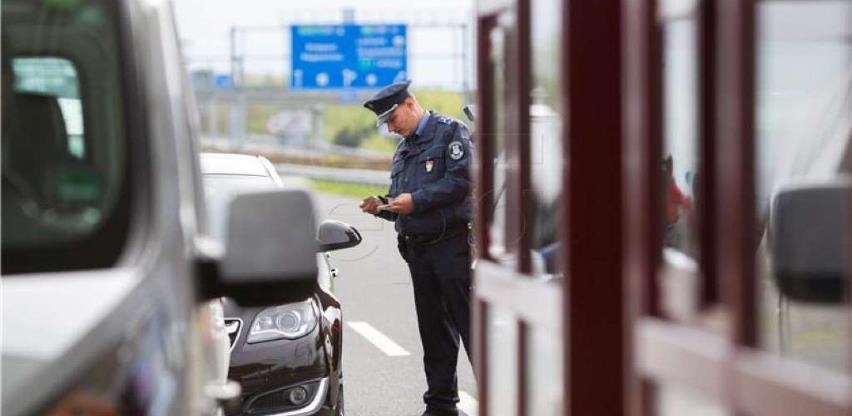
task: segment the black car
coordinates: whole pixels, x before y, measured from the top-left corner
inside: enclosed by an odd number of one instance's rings
[[[341,361],[342,341],[342,318],[340,301],[331,293],[332,272],[325,255],[318,255],[318,281],[289,291],[287,303],[265,308],[242,307],[229,298],[224,301],[225,326],[231,340],[231,355],[229,378],[240,383],[242,390],[239,414],[292,416],[311,415],[344,415],[344,407]],[[215,236],[223,231],[225,214],[219,210],[227,206],[227,200],[234,194],[248,189],[283,186],[280,178],[271,163],[263,157],[232,154],[210,154],[202,154],[202,170],[210,211],[210,222]],[[336,221],[325,221],[320,225],[318,238],[323,252],[357,245],[362,238],[353,227]],[[281,221],[294,221],[292,217]]]

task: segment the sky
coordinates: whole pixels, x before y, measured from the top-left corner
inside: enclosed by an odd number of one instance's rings
[[[439,86],[446,84],[460,84],[464,79],[466,71],[468,77],[472,76],[472,29],[474,0],[407,0],[400,2],[381,0],[315,0],[311,2],[298,2],[290,0],[174,0],[178,28],[189,69],[211,69],[218,74],[229,72],[230,40],[231,27],[239,27],[242,34],[237,44],[246,54],[246,73],[275,76],[283,76],[289,69],[286,55],[289,47],[284,28],[293,23],[340,23],[344,9],[353,9],[355,23],[407,23],[411,25],[424,25],[469,24],[467,48],[463,48],[465,44],[461,29],[437,28],[409,28],[409,71],[424,84]],[[462,58],[462,48],[468,51]]]

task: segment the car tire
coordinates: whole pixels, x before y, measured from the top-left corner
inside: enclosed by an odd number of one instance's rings
[[[336,410],[335,415],[338,416],[345,416],[344,407],[344,394],[343,387],[342,385],[339,389]]]

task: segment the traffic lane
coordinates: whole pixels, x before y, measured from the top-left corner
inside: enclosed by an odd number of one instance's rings
[[[422,395],[426,388],[422,359],[423,354],[417,327],[412,288],[408,269],[398,253],[393,223],[362,213],[358,207],[359,200],[317,193],[318,214],[321,220],[334,219],[356,226],[364,240],[358,247],[331,253],[331,265],[338,269],[340,277],[334,282],[335,292],[341,301],[344,319],[344,350],[343,355],[344,380],[347,411],[356,415],[419,415],[423,408]],[[346,323],[365,322],[392,340],[411,355],[405,356],[389,356]],[[459,389],[476,398],[476,390],[473,373],[462,349],[459,358]]]

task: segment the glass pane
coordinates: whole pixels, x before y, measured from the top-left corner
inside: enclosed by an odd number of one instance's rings
[[[716,402],[706,397],[700,393],[687,387],[679,385],[671,385],[663,384],[657,386],[655,391],[656,399],[656,416],[725,416],[731,414]]]
[[[562,50],[562,2],[545,0],[532,0],[531,5],[532,82],[530,116],[530,150],[531,190],[524,193],[524,198],[530,200],[533,208],[533,223],[528,228],[531,233],[532,269],[537,278],[546,280],[562,277],[557,258],[560,244],[558,231],[561,217],[562,165],[563,148],[562,144],[563,112],[560,90],[561,77],[560,66]],[[547,416],[562,414],[563,396],[562,357],[562,343],[561,332],[537,329],[534,322],[527,326],[526,371],[525,378],[527,385],[523,387],[526,394],[526,414]],[[559,290],[560,278],[551,282],[555,290]],[[559,317],[562,311],[556,310],[550,312]]]
[[[488,407],[490,415],[499,416],[505,415],[509,416],[514,415],[517,408],[517,396],[519,391],[518,380],[518,341],[517,321],[511,312],[497,306],[489,306],[487,324],[487,358],[488,378],[487,382],[488,394]]]
[[[535,252],[532,257],[534,273],[552,275],[556,273],[558,245],[558,223],[560,218],[559,201],[561,193],[562,161],[563,148],[562,143],[562,112],[559,88],[560,80],[559,62],[561,61],[561,2],[534,0],[532,4],[531,22],[532,50],[532,83],[530,116],[531,136],[530,150],[531,156],[530,164],[532,191],[525,193],[525,197],[532,200],[534,212],[534,223],[532,227],[531,246]]]
[[[850,80],[852,72],[851,30],[852,2],[845,0],[815,2],[760,2],[757,7],[756,136],[756,162],[757,220],[760,243],[757,257],[760,345],[769,351],[837,371],[849,372],[849,312],[846,306],[846,278],[848,267],[850,163],[849,144],[852,121]]]
[[[562,334],[555,331],[546,331],[531,329],[527,338],[528,345],[527,352],[527,377],[528,383],[526,387],[527,397],[527,415],[546,416],[555,416],[563,414],[563,371]]]
[[[487,249],[493,258],[503,258],[507,251],[507,245],[511,243],[506,235],[506,145],[507,136],[506,123],[506,117],[508,109],[506,85],[508,81],[507,66],[507,50],[509,41],[505,27],[512,25],[513,14],[507,11],[500,15],[496,27],[492,29],[489,35],[491,50],[489,56],[493,77],[492,92],[494,101],[491,115],[493,126],[492,136],[483,138],[483,140],[491,140],[494,158],[493,176],[494,180],[494,189],[492,195],[485,195],[493,202],[493,221],[490,227],[491,246]]]
[[[700,291],[697,262],[699,246],[697,237],[696,196],[700,148],[697,119],[699,111],[698,88],[698,48],[696,3],[690,1],[670,0],[660,3],[667,14],[662,27],[663,55],[663,93],[663,129],[661,179],[663,186],[662,216],[664,273],[660,273],[663,311],[672,319],[687,320],[696,313]]]
[[[55,227],[57,232],[45,234],[35,233],[20,235],[23,231],[11,224],[3,245],[19,245],[42,244],[67,238],[68,232],[62,229],[76,230],[69,234],[83,234],[101,222],[101,213],[97,206],[102,195],[99,175],[87,166],[74,166],[71,162],[80,157],[84,149],[81,144],[83,123],[79,94],[79,78],[75,66],[67,59],[48,57],[33,58],[12,58],[14,84],[10,107],[15,112],[9,139],[11,155],[7,163],[8,172],[4,172],[11,185],[9,195],[22,203],[26,198],[33,209],[28,215],[40,226]]]
[[[12,63],[15,80],[14,90],[18,93],[25,93],[51,96],[55,97],[65,124],[66,141],[65,145],[68,154],[78,159],[83,158],[85,151],[85,147],[83,135],[83,117],[79,89],[79,77],[76,69],[72,62],[63,58],[40,57],[36,58],[13,58]]]
[[[697,64],[696,22],[694,16],[669,21],[664,25],[663,82],[663,116],[664,137],[663,144],[663,164],[661,168],[665,185],[664,223],[665,227],[664,246],[688,255],[693,258],[697,249],[695,242],[695,227],[693,203],[694,197],[694,180],[697,173],[698,159],[698,142],[696,118],[698,109],[697,96]]]
[[[3,3],[2,122],[3,135],[2,238],[4,272],[16,272],[104,266],[115,260],[122,245],[128,213],[116,210],[130,208],[117,202],[122,199],[127,150],[123,114],[119,38],[114,24],[117,20],[113,4],[96,1],[57,5],[52,2],[33,3],[9,0]],[[91,244],[97,239],[102,245]]]

